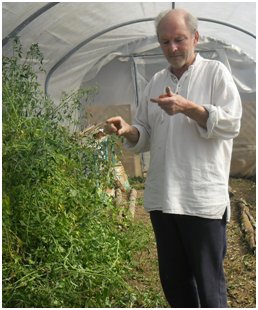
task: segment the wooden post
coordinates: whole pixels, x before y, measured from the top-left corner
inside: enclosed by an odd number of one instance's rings
[[[134,218],[135,212],[135,207],[137,196],[137,191],[135,189],[131,189],[129,196],[129,213],[131,214],[132,218]]]

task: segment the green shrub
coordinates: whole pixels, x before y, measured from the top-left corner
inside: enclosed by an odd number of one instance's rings
[[[42,69],[43,58],[36,43],[24,57],[20,41],[15,39],[13,57],[3,57],[3,113],[2,190],[2,293],[3,307],[125,307],[134,305],[136,293],[128,284],[126,280],[131,269],[130,264],[134,250],[145,244],[133,238],[130,234],[137,229],[129,220],[118,224],[118,213],[111,199],[105,193],[105,189],[112,185],[113,179],[111,171],[112,162],[105,155],[107,146],[89,137],[85,141],[77,135],[71,134],[62,124],[71,123],[73,110],[79,109],[80,97],[90,101],[96,90],[90,89],[66,95],[57,106],[41,92],[35,71]],[[114,138],[108,138],[108,147],[113,147],[115,143]],[[30,63],[39,64],[36,68]]]

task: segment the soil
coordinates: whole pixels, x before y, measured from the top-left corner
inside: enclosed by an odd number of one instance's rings
[[[227,228],[227,254],[225,260],[224,265],[228,286],[228,306],[232,308],[256,308],[256,257],[253,249],[251,250],[246,241],[244,233],[240,222],[239,209],[239,201],[243,199],[248,206],[252,217],[256,220],[256,183],[255,179],[246,179],[230,178],[231,196],[231,218]],[[151,233],[149,248],[143,253],[139,253],[139,257],[136,257],[139,269],[144,276],[144,280],[136,281],[134,284],[139,288],[149,286],[149,290],[156,290],[163,300],[165,301],[156,306],[164,308],[169,307],[164,299],[159,280],[156,249],[154,237],[152,231]],[[143,189],[136,184],[132,186],[137,189],[138,196],[135,216],[135,220],[150,226],[149,216],[144,210],[142,205],[143,193]]]

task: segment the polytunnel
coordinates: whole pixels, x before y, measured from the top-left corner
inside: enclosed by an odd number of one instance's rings
[[[51,96],[54,102],[59,100],[63,91],[70,91],[83,87],[98,86],[98,92],[89,108],[83,101],[80,109],[81,128],[93,123],[100,122],[113,115],[120,114],[128,121],[132,122],[136,108],[140,100],[144,87],[155,72],[167,66],[158,44],[155,33],[154,20],[160,11],[171,8],[184,8],[199,18],[199,31],[201,38],[196,50],[204,57],[220,60],[227,66],[234,78],[242,99],[243,109],[241,132],[234,142],[231,170],[231,176],[251,177],[255,175],[256,129],[256,34],[256,2],[90,2],[3,2],[2,7],[2,54],[8,56],[12,51],[12,37],[19,36],[25,50],[33,43],[38,43],[44,57],[44,67],[47,73],[39,75],[39,81],[46,93]],[[142,175],[148,167],[148,154],[133,155],[125,153],[124,164],[129,175]],[[93,115],[93,119],[85,121],[86,108]]]

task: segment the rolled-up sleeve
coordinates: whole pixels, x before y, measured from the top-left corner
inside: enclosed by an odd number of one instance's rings
[[[139,139],[137,143],[135,144],[130,143],[128,140],[125,140],[124,146],[125,144],[126,149],[135,153],[146,152],[150,150],[150,138],[149,134],[146,129],[142,126],[138,125],[133,125],[139,132]]]
[[[221,64],[217,73],[216,78],[213,89],[212,102],[209,104],[203,104],[204,108],[209,112],[209,116],[207,122],[207,129],[204,129],[198,126],[198,130],[201,136],[208,139],[210,138],[231,139],[235,138],[239,133],[241,125],[242,109],[241,99],[239,93],[231,75],[227,69]]]

